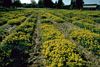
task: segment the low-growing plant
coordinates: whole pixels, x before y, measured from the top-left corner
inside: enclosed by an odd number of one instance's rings
[[[7,23],[8,19],[7,19],[3,17],[4,18],[0,18],[0,26]]]
[[[47,60],[43,63],[46,63],[46,66],[51,67],[57,67],[55,66],[60,67],[65,67],[70,66],[68,67],[82,66],[82,63],[84,66],[83,62],[84,62],[82,58],[81,59],[81,55],[80,57],[79,54],[74,53],[75,48],[76,48],[75,44],[66,39],[55,39],[53,40],[45,41],[43,44],[42,53],[46,59]]]
[[[22,32],[32,34],[33,32],[32,31],[34,30],[35,24],[30,22],[25,22],[21,24],[21,25],[16,28],[16,30],[17,32],[22,31]]]
[[[100,47],[99,43],[100,45],[100,35],[95,33],[89,32],[91,31],[80,29],[82,30],[72,30],[71,34],[70,32],[70,37],[74,40],[76,41],[81,45],[94,53],[94,54],[99,55],[100,55],[99,53]]]
[[[23,22],[26,18],[25,16],[21,16],[21,17],[14,19],[9,20],[8,23],[8,24],[13,25],[20,25],[22,21]]]
[[[40,27],[42,31],[41,30],[42,39],[43,41],[56,39],[60,39],[64,38],[64,35],[55,28],[51,23],[51,25],[49,24],[45,24],[45,23],[40,26]]]
[[[17,32],[19,33],[16,32],[14,33],[13,33],[8,36],[1,42],[0,47],[0,53],[1,51],[0,56],[0,65],[1,67],[10,66],[8,65],[12,66],[12,62],[14,65],[14,63],[18,65],[17,66],[21,65],[25,63],[27,63],[28,58],[27,60],[28,56],[27,58],[28,54],[26,53],[25,52],[29,50],[29,49],[32,45],[31,42],[31,38],[30,34],[26,34],[22,32]],[[19,63],[21,64],[18,64]]]
[[[94,21],[98,23],[100,23],[100,18],[94,18]]]
[[[87,18],[89,19],[83,19],[79,21],[81,22],[93,24],[95,24],[94,20]]]
[[[51,19],[56,22],[59,23],[63,23],[64,21],[65,20],[61,18],[56,16],[52,16]]]
[[[99,28],[92,24],[84,22],[78,21],[74,21],[73,24],[79,26],[81,28],[87,29],[95,33],[99,33],[98,34],[100,33],[100,28]]]

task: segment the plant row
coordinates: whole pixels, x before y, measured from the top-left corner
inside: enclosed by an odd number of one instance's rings
[[[12,31],[14,32],[7,36],[6,37],[0,44],[0,53],[1,51],[0,56],[0,66],[3,67],[7,66],[10,67],[15,67],[13,66],[22,67],[22,66],[26,67],[28,63],[28,58],[30,57],[29,52],[31,49],[33,44],[31,43],[33,42],[32,37],[32,33],[34,32],[35,26],[35,20],[37,19],[32,18],[28,18],[28,19],[16,28],[15,31]],[[35,19],[31,21],[30,22],[31,19]]]
[[[85,66],[86,61],[81,57],[82,56],[78,54],[76,49],[74,48],[76,48],[76,44],[75,44],[69,40],[64,38],[64,36],[59,30],[54,27],[54,25],[50,24],[48,24],[44,23],[40,25],[41,31],[42,46],[42,48],[41,52],[45,58],[44,64],[48,67],[65,67],[69,66],[70,67],[81,66]]]
[[[82,29],[77,30],[79,29],[74,29],[76,30],[72,30],[70,34],[70,37],[74,40],[76,41],[85,48],[86,48],[90,51],[95,55],[100,56],[100,35],[92,32],[88,30]]]

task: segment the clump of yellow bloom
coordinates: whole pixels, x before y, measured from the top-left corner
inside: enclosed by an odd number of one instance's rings
[[[81,66],[83,62],[83,60],[79,55],[79,54],[74,53],[74,49],[76,48],[75,44],[66,39],[53,39],[55,40],[50,40],[43,43],[42,54],[45,56],[46,60],[45,62],[48,67],[59,67],[74,66]]]
[[[74,66],[82,66],[83,62],[84,62],[80,55],[75,53],[76,44],[73,43],[67,39],[65,39],[63,34],[56,28],[55,28],[53,24],[47,24],[45,23],[40,25],[41,31],[41,35],[43,43],[42,41],[42,43],[43,47],[42,45],[42,51],[41,52],[45,58],[45,61],[44,62],[47,67],[59,67]]]
[[[71,39],[72,37],[74,41],[75,40],[80,44],[86,48],[87,48],[95,53],[95,54],[100,55],[99,51],[100,49],[100,35],[92,32],[88,30],[80,29],[82,30],[73,30],[70,35]]]
[[[60,17],[54,15],[48,12],[46,13],[40,14],[41,18],[44,19],[51,19],[49,20],[54,21],[60,23],[65,22],[63,21],[65,20]]]
[[[42,31],[41,30],[42,39],[43,41],[55,39],[63,39],[64,37],[64,35],[60,32],[59,31],[59,30],[55,28],[52,24],[42,24],[40,27]]]

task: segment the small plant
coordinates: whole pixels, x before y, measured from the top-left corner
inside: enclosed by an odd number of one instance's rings
[[[7,23],[8,19],[7,19],[3,17],[4,18],[0,18],[0,26]]]
[[[70,35],[71,38],[76,41],[81,45],[91,51],[95,54],[96,52],[96,55],[100,55],[100,54],[97,54],[100,49],[100,44],[99,46],[100,42],[100,35],[95,33],[93,33],[87,30],[82,29],[80,30],[72,30],[71,34]]]
[[[14,19],[8,21],[8,24],[13,25],[19,25],[22,24],[20,23],[24,21],[23,20],[27,19],[25,18],[27,17],[24,16]]]
[[[100,23],[100,18],[95,18],[94,21],[98,23]]]

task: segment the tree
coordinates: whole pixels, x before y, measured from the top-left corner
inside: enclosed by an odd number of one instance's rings
[[[64,4],[62,0],[58,0],[58,6],[57,4],[58,8],[63,8]]]
[[[44,6],[48,8],[52,8],[53,7],[53,3],[52,0],[44,0]]]
[[[71,0],[71,4],[70,8],[73,9],[82,9],[83,8],[83,4],[84,4],[83,0]]]
[[[0,0],[0,8],[2,5],[3,0]]]
[[[83,4],[84,4],[83,0],[76,0],[76,8],[78,9],[82,9],[83,8]]]
[[[75,1],[76,0],[71,0],[71,2],[70,9],[74,9],[76,4]]]
[[[58,8],[58,3],[57,0],[54,4],[54,8]]]
[[[3,6],[8,8],[11,7],[12,3],[12,0],[3,0]]]
[[[32,6],[32,7],[36,7],[36,5],[37,5],[35,0],[31,0]]]
[[[21,0],[16,0],[13,4],[14,7],[21,7],[22,5],[20,1]]]
[[[44,0],[39,0],[38,2],[38,6],[41,8],[45,7],[44,6]]]

